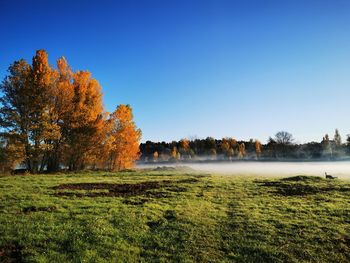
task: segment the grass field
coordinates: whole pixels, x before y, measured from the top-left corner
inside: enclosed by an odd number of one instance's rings
[[[95,173],[15,176],[0,176],[0,262],[204,262],[350,262],[350,181],[328,180],[315,177],[266,178],[249,176],[223,176],[185,171],[165,171],[167,170],[115,173]]]

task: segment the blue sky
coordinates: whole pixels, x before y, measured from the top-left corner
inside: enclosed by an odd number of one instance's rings
[[[21,58],[30,61],[37,49],[46,49],[52,64],[63,54],[73,69],[89,69],[103,87],[106,110],[111,111],[120,103],[128,103],[132,105],[136,122],[143,132],[143,140],[167,141],[196,136],[200,138],[211,136],[218,138],[228,136],[240,139],[257,138],[264,141],[281,129],[292,133],[298,142],[319,141],[326,132],[333,136],[335,127],[339,129],[344,138],[350,131],[350,1],[299,1],[239,0],[225,1],[151,1],[20,1],[2,0],[0,4],[0,24],[1,30],[0,53],[0,78],[3,79],[10,63]]]

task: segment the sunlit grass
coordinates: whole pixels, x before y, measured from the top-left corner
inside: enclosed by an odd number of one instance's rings
[[[290,180],[249,176],[225,176],[202,174],[184,171],[146,171],[122,173],[94,173],[18,176],[0,176],[0,255],[1,259],[49,262],[67,261],[82,262],[134,262],[138,261],[183,262],[270,262],[346,262],[350,260],[350,182],[346,181],[299,177]],[[134,184],[155,182],[154,188],[139,190],[132,195],[121,195],[116,191],[111,197],[105,194],[112,190],[105,189],[88,190],[56,189],[58,185],[83,183]],[[93,197],[89,196],[93,192]]]

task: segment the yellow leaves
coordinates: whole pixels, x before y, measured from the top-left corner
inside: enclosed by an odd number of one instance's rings
[[[38,50],[35,55],[33,59],[33,63],[32,67],[33,73],[33,77],[34,85],[39,86],[37,87],[49,86],[51,83],[54,76],[54,71],[50,66],[48,60],[48,54],[43,50]]]
[[[133,167],[134,163],[139,157],[140,153],[139,146],[139,142],[141,135],[140,130],[136,128],[136,126],[132,118],[132,108],[128,105],[119,105],[115,112],[110,115],[110,127],[111,131],[110,133],[112,144],[111,148],[109,149],[111,162],[110,167],[111,170],[119,170]]]
[[[73,107],[70,118],[71,120],[79,122],[77,125],[79,126],[79,123],[83,125],[95,121],[99,115],[103,114],[102,94],[100,85],[96,80],[91,78],[91,74],[86,71],[79,71],[73,75],[73,92],[72,105]]]
[[[159,155],[157,151],[156,150],[153,154],[153,161],[155,161],[155,163],[158,159]]]
[[[57,60],[57,69],[52,68],[49,64],[48,55],[44,50],[37,50],[31,66],[23,60],[14,63],[9,69],[10,75],[5,79],[4,84],[0,86],[3,95],[0,99],[0,113],[5,112],[6,127],[9,131],[7,136],[18,137],[16,143],[25,150],[25,157],[27,168],[36,172],[40,162],[41,168],[58,169],[60,165],[65,165],[74,170],[88,167],[92,168],[98,165],[105,169],[106,162],[114,169],[124,169],[132,166],[139,156],[139,141],[142,134],[133,121],[132,108],[128,105],[121,105],[109,116],[104,110],[102,99],[102,91],[99,82],[91,76],[89,71],[79,71],[73,72],[70,68],[66,59],[62,57]]]
[[[262,150],[262,148],[261,150],[262,146],[259,140],[256,140],[255,143],[255,151],[258,158],[261,154]]]
[[[126,123],[132,121],[133,117],[131,107],[129,105],[125,105],[121,104],[123,105],[119,105],[115,113],[115,114],[118,119],[120,123]]]
[[[182,139],[180,142],[180,148],[181,148],[183,152],[187,153],[189,151],[190,147],[190,141],[187,139]]]
[[[177,148],[175,145],[172,149],[171,153],[171,157],[174,159],[178,158],[177,157]]]
[[[242,143],[240,144],[239,145],[239,158],[244,158],[246,155],[245,145],[246,144]]]

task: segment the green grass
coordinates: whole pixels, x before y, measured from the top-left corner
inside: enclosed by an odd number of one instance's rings
[[[350,181],[328,180],[312,177],[295,177],[286,179],[246,176],[225,176],[202,174],[186,171],[145,171],[143,172],[64,174],[50,175],[0,176],[0,262],[15,262],[19,261],[32,262],[350,262]],[[107,183],[93,185],[92,189],[85,189],[81,183]],[[66,189],[66,184],[80,184],[74,189]],[[127,192],[122,192],[121,184],[128,184]],[[143,182],[154,182],[138,185],[134,190],[130,184],[138,184]]]

